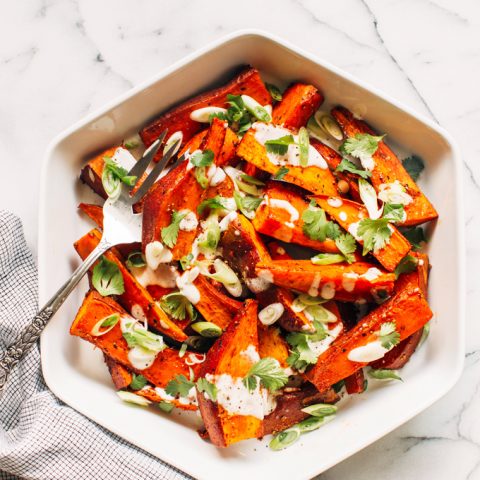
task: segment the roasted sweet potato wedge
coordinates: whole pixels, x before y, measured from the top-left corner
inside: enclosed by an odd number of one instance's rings
[[[212,374],[216,379],[221,375],[226,375],[234,379],[240,379],[246,376],[251,367],[254,363],[249,355],[242,353],[251,347],[258,351],[257,314],[257,302],[248,299],[244,306],[222,335],[215,343],[209,351],[205,362],[201,364],[199,376],[209,378]],[[244,439],[261,437],[263,433],[263,419],[250,415],[242,415],[234,413],[230,413],[220,404],[212,401],[198,391],[197,396],[199,408],[210,439],[215,446],[224,447]]]
[[[371,180],[372,184],[378,192],[381,185],[391,183],[398,181],[404,186],[407,192],[412,198],[412,202],[405,206],[406,218],[402,225],[417,225],[437,218],[438,214],[433,206],[419,188],[407,172],[398,158],[385,142],[381,141],[376,152],[373,154],[374,166],[372,173]],[[341,127],[346,137],[354,137],[358,134],[365,133],[376,135],[377,133],[365,122],[355,118],[351,112],[343,107],[340,106],[333,109],[331,113]]]
[[[113,382],[116,389],[121,390],[126,389],[130,384],[132,380],[132,375],[130,371],[125,367],[111,358],[104,354],[104,359],[107,366]]]
[[[80,203],[78,207],[81,211],[85,213],[99,228],[103,228],[103,208],[100,206],[92,204]]]
[[[132,392],[137,395],[141,396],[154,403],[160,403],[162,402],[172,404],[173,406],[182,410],[192,411],[199,410],[195,402],[189,403],[183,398],[177,399],[173,399],[161,388],[149,386],[147,388]]]
[[[262,291],[268,288],[269,284],[258,278],[255,272],[256,263],[260,262],[269,261],[270,257],[268,252],[262,240],[253,227],[250,221],[240,213],[235,220],[230,222],[228,227],[222,236],[220,244],[223,250],[223,255],[228,264],[242,277],[249,288],[255,293]]]
[[[323,97],[316,87],[307,84],[299,83],[295,83],[288,88],[283,94],[282,100],[274,106],[272,114],[272,123],[283,126],[289,129],[298,130],[300,127],[305,126],[308,120],[319,107],[323,101]]]
[[[173,211],[189,210],[195,213],[206,193],[196,179],[194,169],[189,169],[188,160],[181,164],[171,171],[152,188],[149,194],[145,197],[143,210],[142,241],[143,249],[152,241],[162,241],[161,231],[171,223]],[[218,159],[222,152],[226,131],[224,122],[218,119],[214,119],[200,147],[201,151],[210,150],[214,153],[214,162]],[[197,234],[197,228],[189,231],[179,230],[177,240],[172,250],[173,259],[177,260],[190,253],[193,242]]]
[[[258,208],[252,223],[256,231],[288,243],[293,243],[312,248],[322,252],[339,252],[334,240],[328,239],[322,242],[312,239],[304,234],[302,215],[304,211],[308,209],[309,203],[305,200],[301,194],[289,185],[283,182],[269,181],[266,185],[264,192],[266,199]]]
[[[392,292],[396,275],[380,270],[370,263],[358,262],[350,264],[324,265],[314,265],[308,260],[278,260],[276,261],[258,263],[256,267],[257,275],[270,280],[276,285],[306,293],[312,296],[321,296],[328,299],[334,299],[342,301],[357,301],[361,298],[365,300],[384,299]]]
[[[349,376],[367,364],[348,360],[349,352],[358,347],[364,346],[378,339],[376,332],[380,330],[382,324],[389,322],[395,322],[396,330],[400,336],[401,341],[420,329],[433,315],[419,287],[408,287],[398,292],[394,296],[367,315],[352,329],[340,337],[319,357],[315,366],[306,373],[306,378],[310,381],[321,391],[327,388],[340,380]]]
[[[261,358],[271,357],[276,359],[282,367],[287,368],[288,366],[287,361],[286,361],[289,355],[289,348],[279,329],[273,326],[266,326],[260,323],[258,323],[258,330],[259,354]]]
[[[241,302],[235,300],[221,292],[210,283],[209,280],[202,275],[199,275],[194,283],[200,294],[200,300],[195,304],[195,308],[201,313],[205,320],[215,324],[224,330],[236,315],[242,306]]]
[[[266,105],[271,103],[271,97],[259,75],[258,71],[254,68],[248,67],[243,70],[240,74],[227,84],[215,89],[202,94],[182,103],[178,106],[173,108],[159,117],[140,131],[140,135],[144,143],[147,147],[151,145],[166,128],[172,133],[179,131],[183,132],[183,143],[187,142],[193,135],[203,128],[203,124],[195,121],[190,118],[190,114],[195,110],[209,106],[215,106],[227,108],[227,94],[240,95],[244,94],[252,97],[262,105]]]
[[[123,147],[113,147],[104,151],[90,160],[81,170],[80,179],[92,189],[96,193],[100,196],[105,199],[108,197],[102,183],[102,177],[104,165],[104,157],[114,157],[120,153],[116,151],[123,151],[128,154],[128,150]],[[132,191],[134,193],[141,185],[147,174],[144,174]],[[122,165],[129,170],[134,163],[131,165]],[[141,204],[136,208],[141,208]]]
[[[317,166],[309,166],[305,167],[288,165],[288,171],[283,178],[286,181],[292,183],[318,195],[337,195],[337,192],[335,180],[331,172],[328,168],[324,169]],[[255,139],[255,135],[253,131],[249,130],[242,139],[237,148],[237,155],[241,158],[262,170],[274,175],[280,168],[269,160],[265,147]]]
[[[354,234],[355,232],[355,226],[362,218],[368,218],[368,211],[360,204],[346,199],[322,197],[323,196],[315,196],[314,198],[322,209],[346,230]],[[382,265],[386,269],[393,272],[400,262],[410,250],[411,246],[407,239],[391,224],[392,234],[386,246],[382,249],[372,253],[375,257]],[[357,238],[357,240],[361,245],[363,242]]]
[[[292,258],[281,244],[275,241],[272,241],[267,244],[267,248],[269,252],[272,259],[275,260],[288,260],[292,259]]]
[[[310,405],[320,403],[335,403],[339,400],[339,396],[331,389],[320,392],[310,384],[306,383],[299,389],[290,392],[286,392],[277,398],[277,405],[274,411],[264,418],[264,435],[273,434],[284,430],[298,423],[310,416],[301,410]]]
[[[180,358],[177,350],[167,348],[159,353],[151,366],[141,371],[133,368],[128,357],[129,349],[127,343],[123,337],[119,322],[108,332],[100,336],[93,336],[91,332],[98,321],[113,314],[117,313],[124,317],[130,317],[121,306],[109,297],[103,297],[95,291],[90,291],[85,298],[70,329],[71,334],[83,338],[102,350],[107,356],[124,367],[138,374],[142,374],[152,384],[159,387],[165,387],[169,381],[177,375],[189,376],[189,366],[195,372],[199,369],[198,365],[190,365],[186,364],[187,356]]]
[[[291,307],[296,297],[289,289],[273,285],[266,290],[257,293],[257,298],[262,308],[264,308],[273,303],[281,303],[284,308],[284,312],[278,320],[278,322],[285,330],[293,332],[298,331],[310,331],[314,330],[313,323],[306,317],[304,312],[297,312]]]
[[[105,253],[106,258],[116,264],[122,274],[124,281],[125,292],[118,297],[119,302],[127,311],[131,311],[133,306],[141,307],[148,321],[149,325],[170,337],[181,342],[188,338],[179,325],[171,320],[156,303],[146,288],[141,285],[123,263],[116,249],[111,249]],[[82,259],[85,259],[98,244],[101,238],[101,233],[97,230],[92,230],[74,244],[76,251]]]
[[[347,182],[349,191],[341,195],[350,197],[357,202],[362,202],[359,194],[358,179],[357,175],[347,172],[335,172],[336,169],[342,161],[342,156],[330,147],[316,139],[311,138],[310,143],[320,154],[328,164],[329,168],[334,174],[337,179]]]

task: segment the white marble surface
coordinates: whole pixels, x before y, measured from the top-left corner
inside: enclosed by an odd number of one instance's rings
[[[322,475],[323,480],[411,479],[463,480],[480,478],[480,324],[475,313],[480,306],[479,286],[475,273],[480,264],[480,213],[477,205],[480,200],[479,136],[480,132],[480,3],[476,0],[348,0],[332,2],[309,0],[244,0],[238,3],[219,0],[198,1],[132,0],[24,0],[20,2],[2,2],[2,26],[0,30],[0,155],[3,177],[0,199],[0,207],[15,211],[23,220],[29,244],[36,251],[37,210],[40,166],[46,146],[54,135],[84,115],[188,53],[228,32],[249,27],[266,29],[322,57],[383,90],[421,112],[430,116],[451,132],[460,144],[464,157],[465,222],[467,230],[468,305],[467,352],[465,372],[455,389],[435,405],[388,436]]]

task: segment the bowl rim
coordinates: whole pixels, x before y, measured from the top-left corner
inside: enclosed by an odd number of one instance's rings
[[[416,119],[440,135],[447,144],[451,152],[455,177],[454,188],[456,198],[455,213],[455,239],[459,246],[457,264],[459,279],[456,289],[459,300],[457,325],[459,336],[457,345],[455,369],[441,389],[424,401],[420,398],[416,409],[412,409],[406,419],[399,417],[397,421],[379,436],[377,432],[361,440],[361,445],[345,453],[341,458],[326,462],[326,466],[322,471],[330,468],[394,430],[436,402],[452,389],[459,379],[463,370],[465,351],[465,310],[466,298],[465,287],[466,281],[465,236],[463,219],[464,203],[461,193],[463,181],[463,164],[459,147],[456,142],[446,130],[431,119],[392,97],[388,94],[325,60],[267,31],[247,28],[237,30],[220,37],[178,60],[121,94],[110,100],[59,133],[49,143],[43,158],[40,176],[38,238],[38,259],[39,303],[43,305],[48,299],[45,277],[46,267],[46,230],[47,224],[45,220],[47,213],[46,206],[49,166],[56,148],[71,135],[116,107],[127,101],[172,73],[179,70],[193,61],[231,42],[249,38],[257,38],[261,41],[270,41],[308,60],[361,87]],[[44,368],[43,356],[41,356],[42,373],[49,389],[58,397],[62,398],[55,385],[51,384]],[[310,476],[318,474],[318,471],[304,469],[302,473]],[[39,344],[42,346],[43,335]],[[121,436],[120,432],[111,430]]]

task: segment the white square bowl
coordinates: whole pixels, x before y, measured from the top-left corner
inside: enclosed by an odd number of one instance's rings
[[[282,84],[299,79],[318,86],[330,104],[338,103],[362,114],[373,125],[406,151],[420,155],[427,162],[421,185],[438,210],[440,219],[430,232],[433,236],[427,248],[432,264],[429,299],[435,315],[428,341],[402,371],[403,382],[372,389],[343,403],[335,420],[319,430],[305,435],[290,448],[280,452],[269,451],[267,441],[250,440],[221,451],[199,438],[193,426],[199,424],[199,417],[183,414],[163,415],[151,409],[142,409],[124,404],[117,398],[100,354],[88,344],[69,335],[69,328],[87,288],[85,283],[76,290],[48,326],[41,338],[42,368],[47,385],[60,399],[99,424],[161,459],[198,478],[211,480],[227,477],[232,480],[254,474],[256,478],[296,479],[311,478],[375,441],[414,416],[437,400],[453,386],[461,373],[464,354],[464,253],[461,196],[461,163],[457,147],[448,134],[434,123],[336,68],[268,34],[255,31],[244,31],[230,35],[177,63],[146,83],[135,88],[73,126],[54,140],[48,149],[41,179],[39,246],[40,303],[44,303],[79,263],[71,244],[91,227],[76,214],[77,203],[96,199],[78,180],[80,168],[94,152],[112,145],[144,126],[151,118],[178,102],[227,79],[235,67],[248,63],[259,69],[264,79]]]

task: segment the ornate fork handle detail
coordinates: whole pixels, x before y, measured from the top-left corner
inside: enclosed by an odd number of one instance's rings
[[[111,244],[103,240],[98,245],[85,260],[75,271],[70,278],[56,293],[44,307],[21,332],[18,337],[12,345],[8,347],[4,353],[0,355],[0,397],[9,375],[12,370],[32,347],[36,342],[50,319],[57,311],[72,291],[92,265],[105,251],[111,247]]]

